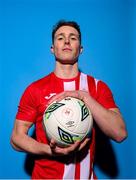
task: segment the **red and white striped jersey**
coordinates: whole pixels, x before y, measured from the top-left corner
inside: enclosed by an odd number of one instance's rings
[[[27,87],[21,98],[19,105],[17,114],[16,119],[33,122],[36,128],[36,138],[38,142],[48,143],[42,122],[43,120],[43,114],[45,110],[47,103],[52,96],[66,90],[85,90],[89,92],[91,96],[97,100],[100,104],[106,108],[113,108],[117,107],[113,99],[112,93],[108,87],[105,83],[85,74],[79,72],[77,77],[70,79],[64,79],[58,78],[53,72],[45,77],[39,80],[34,82]],[[77,179],[92,179],[96,178],[93,171],[93,166],[95,147],[95,127],[93,127],[91,140],[90,144],[80,152],[76,152],[67,156],[57,157],[40,156],[36,159],[32,175],[32,179],[68,179],[72,180]]]

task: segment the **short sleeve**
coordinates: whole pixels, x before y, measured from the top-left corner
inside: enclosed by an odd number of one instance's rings
[[[37,99],[33,85],[31,83],[31,85],[27,87],[22,96],[19,103],[17,115],[16,113],[16,119],[24,120],[26,121],[35,122],[37,113]]]
[[[117,104],[116,106],[113,96],[113,95],[110,89],[106,84],[107,83],[105,83],[101,81],[99,81],[97,87],[97,101],[106,108],[108,109],[111,108],[117,108]]]

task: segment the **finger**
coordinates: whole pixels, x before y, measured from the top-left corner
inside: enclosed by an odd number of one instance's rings
[[[65,95],[65,92],[61,92],[63,93],[60,93],[54,96],[48,101],[48,105],[54,102],[55,100],[57,102],[63,99],[65,97],[64,93]]]
[[[56,145],[56,143],[54,139],[51,139],[50,143],[50,147],[51,149],[55,149]]]
[[[79,140],[77,141],[72,145],[67,148],[68,151],[71,152],[78,149],[81,142]]]
[[[60,154],[67,155],[74,151],[76,151],[78,149],[80,142],[78,141],[68,147],[62,148],[61,148],[57,146],[56,147],[54,150],[55,153]]]
[[[82,100],[83,98],[81,94],[81,91],[64,91],[54,96],[49,100],[47,105],[49,105],[53,102],[55,101],[58,102],[67,97],[74,97]]]
[[[90,138],[86,138],[80,145],[79,150],[78,148],[79,151],[83,149],[88,143],[90,140]]]
[[[55,96],[51,99],[51,101],[55,101],[56,99],[56,102],[62,101],[61,100],[66,98],[69,97],[73,97],[78,98],[78,91],[65,91]]]
[[[77,91],[66,91],[66,93],[64,95],[66,98],[67,96],[77,98],[82,100],[83,98],[83,91],[75,90]]]

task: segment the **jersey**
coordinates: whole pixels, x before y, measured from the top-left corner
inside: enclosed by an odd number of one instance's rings
[[[35,124],[36,134],[36,140],[39,142],[46,143],[47,145],[48,141],[42,123],[43,119],[43,115],[47,104],[50,98],[56,94],[60,93],[67,90],[84,90],[88,91],[91,96],[98,102],[103,106],[108,109],[117,107],[114,101],[112,93],[108,86],[104,82],[97,80],[93,77],[79,72],[75,78],[69,79],[62,79],[58,77],[52,72],[47,76],[39,80],[34,82],[28,86],[22,96],[18,107],[18,111],[16,115],[16,119],[32,122]],[[55,157],[41,156],[36,159],[32,175],[32,179],[92,179],[96,178],[96,177],[93,171],[93,165],[95,149],[95,126],[92,130],[91,140],[89,144],[82,151],[76,152],[66,156],[59,157]]]

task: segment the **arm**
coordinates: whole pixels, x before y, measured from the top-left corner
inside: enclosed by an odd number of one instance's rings
[[[37,142],[36,140],[29,136],[28,137],[28,132],[31,127],[33,123],[27,121],[17,120],[16,118],[14,128],[12,133],[11,140],[11,144],[15,150],[20,151],[24,151],[29,153],[38,154],[51,154],[50,150],[48,146],[48,145],[41,143]]]
[[[62,155],[66,155],[70,153],[76,149],[79,145],[79,142],[77,142],[71,146],[67,148],[62,148],[58,147],[54,141],[52,140],[50,144],[50,145],[42,143],[39,142],[34,139],[28,135],[28,132],[33,123],[27,121],[17,120],[16,118],[14,128],[13,127],[13,132],[11,138],[11,144],[14,149],[18,151],[24,151],[30,153],[41,155],[58,156]]]
[[[92,113],[93,116],[96,123],[103,132],[108,136],[114,140],[118,142],[120,142],[124,140],[127,136],[127,132],[126,130],[124,121],[118,108],[107,109],[105,108],[100,104],[92,97],[91,97],[89,93],[85,91],[65,91],[53,97],[49,103],[53,102],[55,100],[59,101],[64,98],[68,96],[71,96],[83,100],[88,107]]]
[[[101,130],[108,136],[114,140],[118,142],[120,142],[124,140],[127,136],[127,133],[124,121],[118,108],[107,109],[105,108],[101,105],[94,99],[90,96],[89,97],[88,92],[86,95],[85,93],[83,99],[86,104],[90,109],[95,120],[95,121]]]

